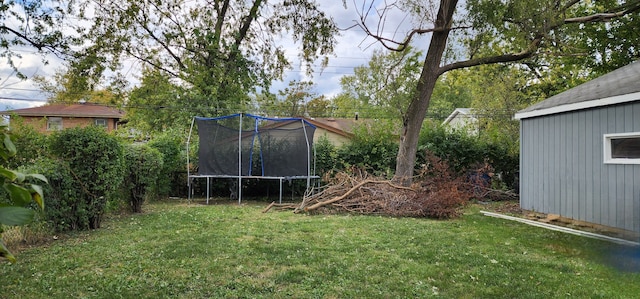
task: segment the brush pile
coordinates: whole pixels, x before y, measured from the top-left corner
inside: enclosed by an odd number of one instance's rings
[[[459,216],[463,207],[471,198],[491,200],[490,196],[506,198],[512,195],[492,189],[486,183],[484,176],[476,175],[487,170],[477,170],[474,175],[454,173],[447,163],[432,155],[428,159],[428,164],[424,165],[409,187],[399,185],[390,180],[370,176],[367,172],[357,169],[353,169],[348,172],[340,172],[330,177],[326,177],[322,180],[328,183],[324,188],[312,194],[306,195],[300,204],[273,204],[268,207],[265,212],[274,206],[278,209],[292,209],[297,213],[350,213],[374,215],[382,215],[398,217],[425,217],[441,219],[453,218]]]

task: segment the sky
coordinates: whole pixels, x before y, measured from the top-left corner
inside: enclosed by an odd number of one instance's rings
[[[366,65],[371,57],[374,50],[382,48],[380,44],[367,37],[363,30],[357,27],[353,27],[355,20],[359,18],[353,2],[348,1],[346,10],[342,1],[319,1],[322,9],[327,15],[331,16],[341,29],[352,28],[348,30],[342,30],[337,38],[338,42],[335,48],[334,55],[330,56],[328,66],[323,69],[316,67],[310,77],[300,67],[301,63],[298,59],[299,45],[285,39],[281,43],[291,58],[294,69],[285,72],[285,77],[283,81],[273,83],[272,92],[276,92],[288,86],[289,81],[295,80],[302,81],[312,81],[316,86],[313,91],[318,94],[331,98],[340,92],[340,78],[346,75],[353,74],[353,69],[358,66]],[[16,77],[12,68],[6,63],[0,63],[0,110],[7,110],[34,107],[46,104],[46,96],[31,79],[23,80]],[[16,65],[23,74],[30,78],[36,75],[49,78],[58,70],[64,68],[64,62],[53,55],[49,55],[43,58],[35,49],[26,47],[13,49],[22,57],[14,60]],[[410,25],[408,20],[397,14],[387,17],[384,33],[390,36],[397,32],[406,32]],[[140,62],[122,66],[129,80],[131,89],[139,82],[138,78]],[[371,16],[370,21],[377,21],[377,16]],[[387,32],[387,28],[394,28]]]

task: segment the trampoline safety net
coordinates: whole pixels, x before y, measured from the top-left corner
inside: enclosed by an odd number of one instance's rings
[[[236,114],[227,116],[214,118],[195,117],[195,122],[197,126],[199,140],[198,167],[198,175],[227,176],[248,176],[281,177],[306,176],[310,175],[311,152],[315,127],[301,118],[269,118],[245,114]]]

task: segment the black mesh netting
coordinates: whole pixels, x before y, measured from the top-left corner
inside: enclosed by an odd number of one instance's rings
[[[241,148],[242,166],[241,176],[272,176],[276,177],[305,176],[310,175],[309,170],[312,144],[315,127],[302,119],[296,118],[278,119],[266,118],[245,114],[215,118],[196,118],[199,138],[199,160],[198,171],[200,175],[238,175],[239,148]]]

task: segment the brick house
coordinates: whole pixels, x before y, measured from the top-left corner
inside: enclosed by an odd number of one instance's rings
[[[51,104],[38,107],[12,110],[1,111],[0,115],[5,115],[9,116],[9,122],[11,127],[12,120],[18,116],[21,120],[20,124],[30,125],[40,132],[45,134],[54,131],[75,127],[84,127],[94,125],[103,127],[109,132],[117,128],[120,121],[124,117],[124,112],[118,109],[104,105],[88,103],[81,103],[77,104]]]

